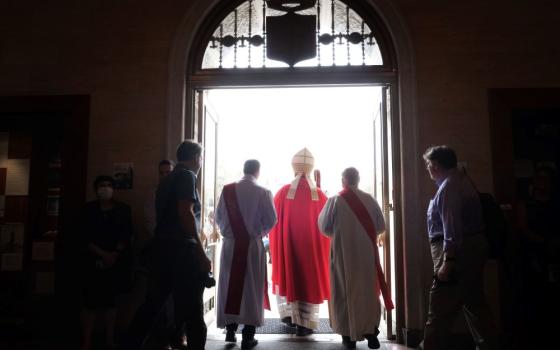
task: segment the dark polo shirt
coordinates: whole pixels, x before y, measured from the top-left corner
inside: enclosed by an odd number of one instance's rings
[[[200,231],[200,219],[201,209],[200,198],[196,186],[196,174],[181,164],[178,164],[171,173],[161,179],[156,192],[156,224],[155,235],[180,235],[185,234],[181,224],[177,208],[178,201],[182,200],[186,200],[194,203],[194,212],[196,223],[197,231]]]

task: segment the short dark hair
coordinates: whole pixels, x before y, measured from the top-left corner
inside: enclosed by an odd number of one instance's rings
[[[423,155],[424,160],[428,161],[436,161],[443,167],[447,169],[457,168],[457,157],[455,151],[449,147],[445,145],[440,145],[438,146],[433,146],[428,148]]]
[[[358,185],[360,179],[359,172],[356,168],[352,167],[350,167],[343,170],[342,177],[347,180],[348,185],[354,185],[352,186]]]
[[[96,177],[93,183],[93,189],[96,190],[98,189],[99,185],[103,182],[110,182],[112,187],[114,187],[114,178],[108,175],[100,175]]]
[[[178,162],[185,161],[195,160],[194,159],[201,155],[202,151],[202,146],[198,143],[193,140],[184,140],[178,147],[176,153],[177,158]]]
[[[255,175],[260,169],[260,163],[258,160],[254,159],[250,159],[250,160],[245,161],[243,169],[244,174],[246,174]]]
[[[166,165],[170,165],[172,167],[176,166],[175,165],[174,161],[166,159],[159,161],[158,167],[160,167]]]

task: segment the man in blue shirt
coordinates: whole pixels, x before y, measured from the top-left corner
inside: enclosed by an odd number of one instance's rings
[[[156,194],[156,225],[154,237],[150,247],[150,260],[149,285],[145,303],[139,309],[131,325],[125,349],[130,350],[139,350],[160,311],[171,295],[174,301],[174,318],[176,329],[173,347],[177,349],[204,349],[206,338],[206,327],[203,316],[203,293],[208,275],[211,269],[211,262],[206,256],[199,237],[201,208],[199,195],[196,189],[196,177],[202,165],[202,148],[198,143],[187,140],[180,144],[177,150],[178,163],[174,170],[160,181]],[[186,332],[188,347],[182,344],[183,328]]]
[[[438,186],[437,192],[429,204],[427,215],[428,234],[434,267],[434,280],[430,292],[429,311],[425,329],[423,350],[449,349],[449,339],[450,331],[458,314],[463,311],[473,338],[479,349],[493,349],[495,345],[491,327],[489,310],[484,298],[483,281],[484,267],[488,252],[487,240],[483,233],[484,229],[481,206],[478,193],[470,179],[462,172],[457,169],[457,158],[455,152],[447,146],[435,146],[429,148],[423,155],[430,177]]]

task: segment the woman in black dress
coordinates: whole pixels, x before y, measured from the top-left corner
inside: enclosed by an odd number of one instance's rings
[[[109,176],[98,176],[94,182],[94,189],[96,193],[97,199],[85,204],[82,222],[82,229],[85,252],[84,256],[85,266],[84,273],[82,319],[83,335],[82,350],[89,350],[91,346],[92,335],[97,314],[101,314],[104,318],[106,337],[106,348],[115,348],[114,335],[116,316],[115,296],[125,289],[129,279],[130,255],[130,242],[132,234],[130,206],[113,200],[113,188],[114,180]]]

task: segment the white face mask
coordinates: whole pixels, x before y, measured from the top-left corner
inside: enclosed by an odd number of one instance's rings
[[[112,198],[113,194],[113,189],[110,187],[105,186],[103,187],[99,187],[97,191],[97,195],[99,199],[104,200],[109,200]]]

